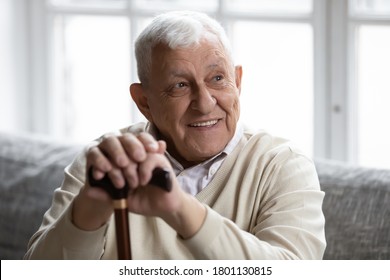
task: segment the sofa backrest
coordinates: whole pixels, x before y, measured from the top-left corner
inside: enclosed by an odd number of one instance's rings
[[[43,215],[50,206],[54,189],[60,186],[63,178],[64,167],[70,163],[76,155],[81,150],[81,146],[55,142],[38,136],[12,135],[4,133],[0,133],[0,197],[1,201],[0,206],[0,259],[21,259],[26,251],[28,242],[30,238],[40,226]]]
[[[325,194],[323,209],[326,221],[326,231],[327,247],[325,252],[324,259],[330,259],[334,260],[341,259],[390,259],[390,170],[383,170],[353,166],[337,162],[316,160],[316,166],[321,186]]]

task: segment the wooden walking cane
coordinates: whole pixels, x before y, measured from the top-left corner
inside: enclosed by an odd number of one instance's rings
[[[95,180],[92,175],[93,168],[91,167],[88,172],[88,178],[89,184],[93,187],[101,187],[113,198],[115,222],[116,236],[118,255],[118,260],[131,260],[130,236],[129,229],[127,199],[129,188],[127,182],[124,187],[120,189],[116,188],[112,183],[107,174],[100,180]],[[153,172],[152,178],[148,184],[162,188],[164,190],[169,192],[172,188],[169,171],[161,168],[156,168]]]

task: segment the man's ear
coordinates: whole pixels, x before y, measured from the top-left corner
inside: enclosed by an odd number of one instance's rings
[[[144,91],[143,87],[141,83],[133,83],[132,85],[131,83],[129,90],[130,90],[130,94],[133,100],[136,104],[141,113],[143,114],[148,121],[152,122],[152,118],[147,98],[144,92]]]
[[[235,65],[235,80],[236,86],[239,90],[239,93],[241,93],[241,88],[242,72],[243,74],[242,70],[242,66],[241,65],[237,65],[236,67]]]

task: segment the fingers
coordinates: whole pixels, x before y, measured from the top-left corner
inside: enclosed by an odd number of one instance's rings
[[[164,154],[166,150],[166,148],[167,146],[165,141],[161,140],[160,141],[159,139],[158,144],[159,147],[157,152],[161,154]]]
[[[145,148],[142,142],[138,140],[138,139],[135,135],[128,133],[127,133],[115,139],[120,142],[115,144],[117,144],[121,146],[121,156],[125,156],[128,160],[125,165],[120,165],[120,167],[124,167],[130,162],[128,161],[140,162],[144,160],[146,156],[146,153]]]
[[[130,133],[126,133],[120,136],[112,135],[105,135],[101,143],[94,147],[90,148],[87,154],[87,168],[93,166],[93,177],[97,180],[102,179],[106,173],[117,188],[124,187],[126,180],[130,187],[135,187],[140,184],[140,180],[138,170],[138,165],[146,160],[148,153],[156,153],[163,154],[166,149],[166,143],[163,141],[156,141],[149,133],[141,133],[137,136]],[[141,182],[145,182],[143,178]]]
[[[131,189],[132,188],[133,188],[139,184],[138,174],[137,170],[138,168],[138,164],[132,162],[126,167],[122,169],[123,174]]]
[[[170,165],[167,159],[163,155],[156,153],[149,153],[147,159],[141,163],[140,163],[138,167],[139,185],[141,186],[145,186],[149,183],[152,178],[153,170],[156,168],[167,168],[171,169]]]
[[[115,186],[119,188],[125,186],[125,179],[122,174],[121,170],[121,166],[126,166],[128,163],[128,158],[124,156],[124,151],[119,142],[117,138],[113,136],[110,136],[106,138],[97,146],[90,148],[87,154],[87,169],[93,166],[93,177],[97,180],[102,179],[107,172],[109,177]]]
[[[102,152],[110,161],[113,165],[118,167],[121,168],[126,167],[129,162],[129,158],[121,142],[119,137],[115,136],[107,136],[109,137],[105,137],[103,141],[98,145],[99,148]],[[135,147],[135,149],[141,148],[143,147]]]
[[[138,135],[138,137],[139,141],[144,145],[146,152],[148,152],[152,153],[157,152],[159,148],[159,144],[158,143],[150,134],[143,132]]]
[[[87,169],[89,169],[92,165],[93,167],[93,177],[97,180],[99,180],[103,178],[105,173],[109,172],[113,167],[109,160],[108,159],[98,147],[99,146],[95,146],[91,148],[90,148],[87,153]]]

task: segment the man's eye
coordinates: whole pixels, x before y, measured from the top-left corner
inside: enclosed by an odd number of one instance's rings
[[[187,85],[183,82],[181,82],[176,84],[175,83],[175,88],[182,88],[186,86]]]
[[[184,81],[184,82],[173,83],[166,89],[164,93],[168,96],[173,97],[180,97],[190,93],[190,87],[191,87],[190,83]]]
[[[218,75],[214,77],[215,81],[220,81],[224,78],[223,77],[222,75]]]

